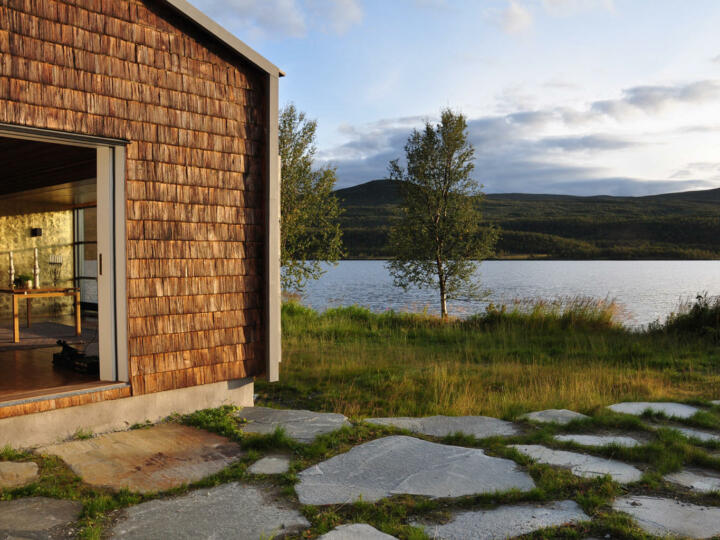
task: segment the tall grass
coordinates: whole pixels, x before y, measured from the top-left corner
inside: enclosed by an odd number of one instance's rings
[[[481,315],[445,322],[431,315],[388,312],[379,314],[357,307],[336,308],[320,313],[294,302],[283,304],[283,359],[280,383],[258,385],[264,397],[289,405],[336,411],[352,416],[390,415],[475,414],[509,417],[540,408],[569,408],[585,411],[621,400],[720,398],[720,354],[712,340],[688,337],[672,332],[630,331],[622,326],[616,303],[579,298],[553,302],[519,302],[507,307],[491,306]]]

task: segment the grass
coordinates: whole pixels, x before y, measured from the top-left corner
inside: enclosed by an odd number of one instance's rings
[[[57,458],[0,448],[0,461],[35,461],[40,467],[40,480],[26,487],[0,491],[0,500],[39,495],[82,501],[79,538],[103,538],[115,512],[134,504],[234,481],[273,487],[289,504],[300,507],[294,489],[300,471],[362,443],[402,431],[361,422],[367,416],[451,414],[482,414],[516,420],[522,412],[547,408],[571,408],[592,416],[565,426],[539,426],[526,423],[521,435],[480,440],[460,435],[426,440],[483,449],[487,454],[515,460],[534,478],[537,488],[525,493],[507,492],[438,500],[399,495],[377,502],[300,508],[312,525],[298,537],[315,538],[342,523],[367,523],[398,538],[417,540],[428,538],[421,528],[412,525],[418,521],[443,522],[456,510],[492,508],[502,504],[538,503],[568,499],[576,501],[591,518],[592,522],[537,532],[531,538],[583,538],[588,536],[638,539],[647,537],[625,516],[611,510],[612,500],[626,494],[650,494],[672,497],[699,504],[720,505],[720,493],[700,495],[667,483],[662,476],[690,465],[720,471],[719,444],[688,439],[670,428],[678,422],[659,415],[636,417],[611,413],[603,406],[618,401],[679,400],[703,406],[704,410],[682,423],[705,429],[720,430],[720,406],[710,406],[709,400],[720,397],[720,356],[714,331],[689,331],[696,326],[677,315],[684,324],[659,325],[642,332],[629,331],[617,323],[617,307],[611,302],[595,303],[583,298],[554,303],[521,303],[505,308],[492,305],[484,315],[444,322],[426,314],[374,313],[356,307],[335,309],[320,314],[293,302],[283,305],[283,356],[281,383],[257,383],[261,403],[345,413],[355,422],[308,445],[291,440],[282,430],[263,436],[244,433],[235,408],[228,406],[175,417],[170,420],[214,432],[239,443],[245,451],[244,457],[223,470],[190,485],[160,493],[138,494],[97,489],[85,484]],[[643,471],[642,481],[622,487],[607,477],[591,479],[577,478],[568,471],[534,463],[507,445],[536,444],[616,459],[635,465]],[[647,442],[639,448],[588,448],[552,438],[559,433],[595,433],[605,431],[637,432]],[[289,473],[277,476],[250,475],[246,469],[252,462],[277,449],[292,455]],[[706,322],[712,319],[686,310],[687,315]],[[92,437],[91,432],[77,432],[75,438]],[[149,427],[144,422],[130,429]]]
[[[262,399],[291,406],[339,412],[352,416],[396,415],[417,416],[437,414],[461,415],[480,414],[511,419],[526,411],[560,407],[589,412],[618,401],[705,400],[720,397],[720,351],[714,339],[658,327],[645,331],[631,331],[617,322],[617,307],[611,302],[592,303],[582,298],[553,304],[539,303],[502,308],[492,307],[483,315],[443,322],[429,315],[388,312],[378,315],[360,307],[335,308],[321,314],[294,302],[283,304],[283,358],[280,383],[257,385]]]

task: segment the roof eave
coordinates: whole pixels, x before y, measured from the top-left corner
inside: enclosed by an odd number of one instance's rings
[[[276,77],[282,77],[286,74],[276,66],[216,22],[185,0],[162,0],[167,4],[183,16],[209,33],[238,53],[252,63],[270,75]]]

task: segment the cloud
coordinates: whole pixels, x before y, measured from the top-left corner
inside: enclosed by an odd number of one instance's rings
[[[362,22],[364,14],[358,0],[306,0],[312,20],[318,21],[325,31],[330,31],[340,35],[344,34],[352,27]]]
[[[609,11],[614,11],[615,8],[613,0],[543,0],[542,4],[546,11],[553,15],[560,16],[575,14],[581,11],[596,9],[600,8]]]
[[[508,33],[514,34],[523,32],[531,27],[533,22],[532,16],[528,9],[513,0],[510,1],[506,9],[501,13],[501,23],[504,30]]]
[[[363,20],[363,12],[358,0],[195,0],[196,7],[238,34],[243,39],[303,37],[312,29],[342,34]]]
[[[648,113],[657,113],[672,105],[681,104],[700,104],[720,100],[720,82],[713,80],[704,80],[683,85],[671,86],[636,86],[623,91],[623,97],[619,99],[596,101],[591,106],[592,111],[618,118],[623,118],[640,111]]]
[[[715,63],[720,64],[720,55],[718,55],[711,59],[711,62]]]
[[[701,162],[689,163],[669,173],[667,177],[642,180],[618,175],[612,163],[633,163],[633,149],[648,145],[648,134],[642,131],[633,115],[646,114],[654,116],[670,105],[677,104],[696,106],[720,99],[720,84],[715,81],[699,81],[671,86],[636,86],[624,90],[619,99],[595,101],[582,108],[550,107],[543,109],[518,110],[505,114],[483,116],[468,119],[468,135],[476,150],[475,177],[491,192],[566,193],[582,194],[641,195],[674,191],[715,187],[720,183],[720,169],[712,163]],[[412,129],[423,127],[425,121],[438,122],[435,117],[409,116],[400,118],[392,118],[357,126],[342,126],[339,131],[347,141],[333,148],[325,149],[318,154],[320,160],[338,168],[339,188],[386,176],[389,161],[404,157],[404,146]],[[687,133],[702,133],[720,130],[716,124],[698,125],[689,124],[655,134],[673,137]],[[598,126],[609,127],[602,120],[609,116],[619,121],[622,135],[596,131]],[[639,159],[652,159],[652,150],[644,150]]]

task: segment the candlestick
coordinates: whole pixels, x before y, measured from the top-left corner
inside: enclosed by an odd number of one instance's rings
[[[9,271],[10,288],[12,289],[14,286],[15,272],[13,254],[11,250],[9,253]]]

